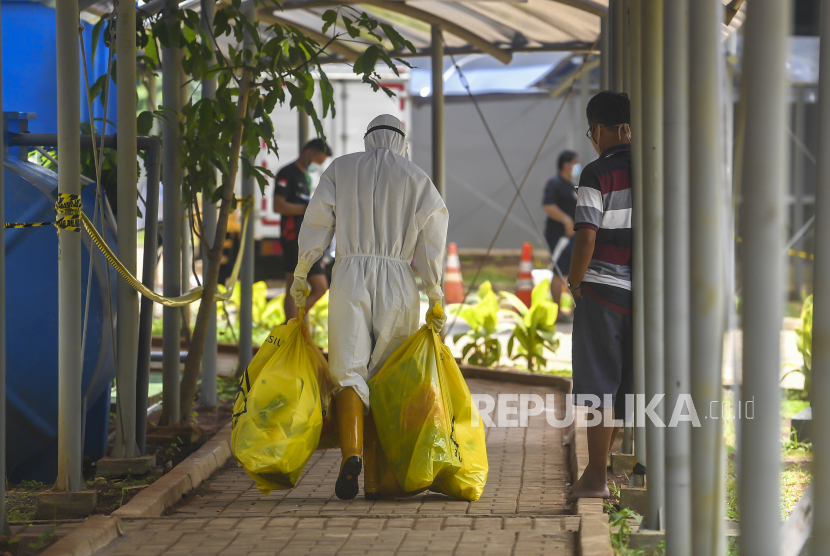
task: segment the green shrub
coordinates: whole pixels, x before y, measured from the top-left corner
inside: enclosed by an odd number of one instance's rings
[[[528,370],[532,372],[539,368],[546,369],[547,362],[544,356],[544,349],[554,352],[559,348],[559,341],[555,336],[555,324],[558,312],[558,306],[550,298],[550,282],[545,280],[533,289],[531,307],[527,308],[523,302],[513,294],[508,292],[500,292],[503,297],[519,314],[511,313],[516,323],[515,327],[507,345],[508,354],[514,361],[525,357]],[[513,355],[514,347],[517,353]]]

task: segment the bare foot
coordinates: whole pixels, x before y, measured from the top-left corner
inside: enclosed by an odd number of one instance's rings
[[[577,489],[581,482],[583,477],[584,477],[584,472],[583,475],[578,479],[571,485],[570,485],[568,489],[569,493],[573,492]]]
[[[607,485],[604,481],[600,483],[596,483],[592,481],[581,479],[574,488],[571,494],[567,500],[567,503],[573,503],[580,498],[610,498],[610,492]]]

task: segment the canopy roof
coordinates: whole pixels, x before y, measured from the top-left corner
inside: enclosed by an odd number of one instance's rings
[[[350,4],[359,10],[367,12],[383,23],[389,23],[414,45],[419,56],[431,54],[431,25],[440,25],[443,31],[446,53],[458,54],[478,52],[489,54],[503,63],[508,63],[515,52],[574,52],[598,50],[602,18],[608,11],[608,0],[364,0],[357,2],[342,0],[286,0],[281,3],[282,10],[259,6],[256,16],[265,24],[279,22],[292,24],[319,42],[327,42],[330,37],[321,34],[323,12],[337,5]],[[328,49],[334,59],[353,61],[368,44],[349,39],[342,26],[337,25],[335,31],[343,33],[342,40],[335,41]],[[733,24],[723,29],[726,35],[743,22],[742,12],[744,8],[742,0],[724,0],[726,19]],[[79,0],[81,7],[98,14],[107,11],[112,1]],[[153,0],[142,4],[141,9],[154,13],[161,9],[164,0]],[[202,0],[185,0],[182,5],[198,10]],[[396,56],[411,56],[411,52],[395,52]]]

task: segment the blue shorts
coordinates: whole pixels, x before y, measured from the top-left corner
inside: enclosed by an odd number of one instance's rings
[[[557,261],[551,261],[556,263],[562,275],[568,276],[571,263],[572,252],[574,244],[575,236],[569,239],[570,240],[565,248],[560,255]],[[555,237],[546,237],[552,255],[559,239],[563,236],[559,236]],[[559,277],[559,274],[554,269],[554,275]]]
[[[605,407],[605,395],[610,395],[612,406],[615,410],[615,418],[621,420],[630,420],[634,407],[627,407],[625,395],[634,393],[633,386],[633,362],[632,317],[615,311],[605,306],[590,295],[584,294],[577,302],[574,315],[572,342],[573,378],[572,392],[575,405],[594,405],[582,402],[576,398],[580,394],[590,394],[598,397],[600,407]]]

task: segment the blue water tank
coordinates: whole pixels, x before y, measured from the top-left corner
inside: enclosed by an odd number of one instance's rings
[[[32,112],[37,113],[37,119],[31,122],[30,131],[34,133],[57,133],[56,23],[55,9],[30,0],[2,0],[2,37],[3,111]],[[90,87],[101,75],[106,73],[108,62],[108,50],[103,41],[103,29],[100,34],[94,60],[92,56],[92,23],[82,21],[84,28],[82,36],[86,53]],[[107,134],[115,133],[117,86],[110,82],[107,113]],[[79,57],[80,97],[81,123],[90,121],[82,61]],[[100,132],[104,109],[99,100],[93,103],[93,117]]]
[[[52,483],[57,475],[58,389],[58,237],[54,226],[5,230],[6,281],[6,305],[7,432],[6,463],[10,481],[33,480]],[[81,298],[82,308],[87,306],[86,291],[91,251],[93,255],[92,282],[83,359],[84,366],[82,387],[85,411],[77,417],[84,423],[84,454],[89,460],[96,461],[105,455],[110,404],[110,388],[114,375],[114,367],[107,283],[107,263],[86,232],[82,232],[82,289],[77,293]],[[38,165],[13,159],[5,159],[5,217],[7,222],[31,222],[54,221],[57,195],[57,174]],[[82,190],[83,211],[92,219],[95,202],[95,185],[89,185]],[[116,272],[110,267],[110,283],[113,294],[116,287]],[[114,230],[107,228],[108,243],[115,248]],[[83,328],[83,319],[76,325]]]
[[[54,228],[8,230],[6,234],[7,404],[7,471],[12,482],[24,479],[51,482],[57,475],[57,253],[57,238]],[[57,102],[55,9],[29,0],[2,0],[2,35],[3,107],[5,111],[36,113],[38,118],[29,121],[29,132],[57,134]],[[85,410],[78,418],[84,423],[84,456],[93,461],[105,456],[110,400],[110,387],[114,373],[104,260],[83,232],[83,290],[80,294],[85,307],[90,247],[94,251],[93,284],[85,350],[83,387]],[[54,220],[56,174],[18,160],[17,149],[11,149],[11,161],[5,160],[5,221]],[[100,35],[94,59],[91,44],[93,23],[82,22],[90,85],[108,69],[108,50]],[[83,62],[79,60],[81,122],[90,121]],[[116,86],[111,82],[106,120],[116,121]],[[87,186],[82,195],[84,209],[91,218],[94,204],[93,189]],[[93,117],[100,132],[104,109],[99,100],[93,104]],[[109,242],[114,248],[114,232],[108,231]],[[107,134],[115,133],[115,126],[108,123]],[[115,272],[110,269],[113,291],[115,287]]]

